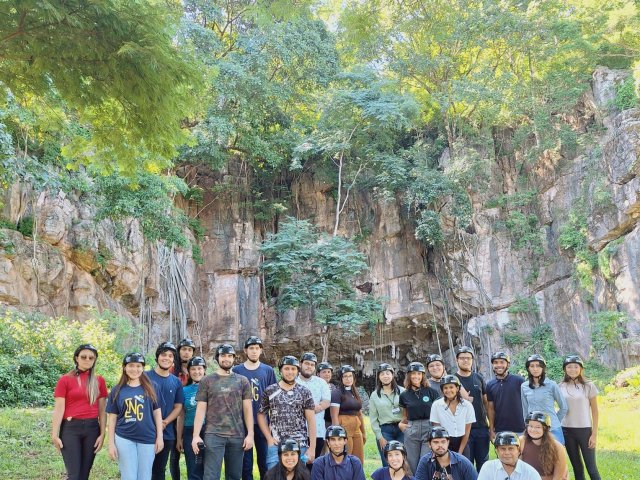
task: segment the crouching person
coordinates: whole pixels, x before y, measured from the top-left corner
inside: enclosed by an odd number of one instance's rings
[[[449,450],[449,434],[445,428],[440,426],[436,426],[432,428],[429,437],[429,444],[431,451],[422,457],[419,462],[415,476],[415,480],[475,480],[478,475],[472,463],[464,456],[457,452]]]
[[[521,453],[520,442],[518,435],[512,432],[500,432],[495,436],[494,443],[494,447],[498,458],[487,462],[483,465],[479,474],[478,480],[541,480],[539,473],[530,465],[519,459]]]
[[[332,425],[327,428],[325,437],[328,453],[320,457],[314,461],[312,471],[312,480],[365,480],[365,476],[362,464],[357,456],[347,454],[347,432],[342,426],[336,425]]]

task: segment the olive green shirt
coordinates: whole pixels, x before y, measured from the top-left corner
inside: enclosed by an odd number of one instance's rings
[[[382,438],[381,425],[392,423],[399,423],[402,419],[402,415],[399,403],[400,395],[405,389],[399,385],[399,391],[386,395],[381,388],[379,397],[377,391],[372,392],[369,399],[369,415],[371,422],[371,426],[377,440]]]

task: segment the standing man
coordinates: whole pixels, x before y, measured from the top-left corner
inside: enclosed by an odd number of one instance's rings
[[[309,389],[312,395],[315,406],[316,444],[314,458],[319,457],[324,447],[324,437],[326,429],[324,417],[324,413],[330,406],[331,395],[329,385],[322,379],[314,375],[316,370],[317,356],[311,352],[306,352],[301,357],[300,373],[296,379],[297,383]],[[311,468],[311,462],[307,465]]]
[[[431,354],[426,356],[426,367],[429,374],[428,380],[431,387],[440,393],[441,391],[440,387],[442,379],[446,374],[443,357],[438,354]]]
[[[524,420],[521,415],[517,414],[519,407],[521,410],[521,386],[525,381],[524,377],[509,373],[510,357],[506,352],[498,351],[491,356],[491,364],[496,378],[487,383],[487,394],[488,406],[487,410],[490,426],[490,440],[494,440],[496,433],[504,431],[510,431],[520,433],[525,429]]]
[[[267,468],[269,469],[278,464],[278,444],[287,439],[292,439],[298,442],[302,459],[309,463],[313,462],[315,457],[316,437],[315,406],[311,393],[307,388],[295,382],[300,369],[300,364],[297,358],[293,356],[284,356],[279,363],[281,378],[279,382],[266,388],[262,398],[262,403],[258,415],[258,424],[267,441],[268,446],[267,457]]]
[[[445,428],[440,426],[434,426],[429,435],[429,445],[431,451],[422,457],[419,462],[414,478],[417,480],[475,480],[477,477],[477,473],[474,467],[468,459],[459,453],[449,450],[449,434]]]
[[[258,336],[250,336],[244,343],[244,350],[247,360],[242,364],[234,366],[232,371],[247,378],[250,384],[252,395],[252,407],[254,422],[254,442],[260,478],[261,480],[266,473],[267,469],[266,456],[267,458],[267,443],[266,439],[259,428],[256,428],[257,422],[257,416],[264,390],[269,386],[277,383],[275,373],[272,367],[261,362],[260,357],[263,352],[263,342]],[[252,480],[253,476],[253,448],[244,452],[242,475],[242,480]]]
[[[235,349],[230,344],[222,344],[217,348],[215,357],[220,369],[201,380],[196,397],[197,404],[194,422],[193,440],[191,446],[197,456],[202,445],[201,430],[206,416],[204,442],[205,446],[204,471],[204,480],[220,480],[222,464],[224,458],[226,480],[241,480],[244,452],[253,448],[254,428],[252,406],[252,394],[249,382],[245,377],[231,371],[236,356]]]
[[[188,372],[187,365],[190,359],[194,356],[195,350],[195,344],[191,339],[185,338],[180,341],[177,348],[177,356],[174,367],[173,373],[180,381],[183,387],[187,384],[188,378]],[[180,451],[174,446],[170,453],[169,468],[172,480],[180,480]]]
[[[162,417],[164,448],[155,455],[152,471],[152,480],[164,480],[166,467],[170,453],[175,449],[176,439],[175,421],[182,411],[184,400],[182,385],[179,379],[171,373],[177,357],[176,347],[171,342],[162,342],[156,350],[156,367],[146,373],[154,386],[161,411]]]
[[[314,462],[312,472],[312,480],[365,480],[365,476],[362,464],[357,456],[347,454],[347,432],[342,426],[336,425],[332,425],[327,428],[325,436],[328,453],[320,457]]]
[[[458,349],[456,356],[458,370],[456,374],[467,393],[466,399],[473,404],[476,420],[472,425],[468,443],[469,453],[469,459],[474,464],[479,472],[482,466],[488,459],[490,438],[489,431],[489,426],[487,418],[488,404],[486,392],[486,384],[481,374],[472,371],[474,356],[473,350],[469,347],[463,346]]]
[[[494,442],[495,450],[498,458],[487,462],[483,466],[478,476],[478,480],[504,480],[508,479],[517,480],[541,480],[539,473],[530,465],[519,459],[521,451],[519,438],[517,434],[513,432],[501,432],[496,434]]]

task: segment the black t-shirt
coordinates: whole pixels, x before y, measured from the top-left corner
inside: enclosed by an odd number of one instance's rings
[[[415,390],[411,387],[400,394],[399,405],[406,409],[408,420],[412,421],[417,420],[429,420],[432,405],[440,396],[436,390],[430,387],[422,387],[418,390]]]
[[[362,402],[356,399],[353,394],[352,391],[337,387],[331,393],[331,406],[340,405],[339,415],[347,415],[356,416],[361,412],[362,406]]]
[[[476,422],[472,423],[472,428],[488,428],[487,420],[487,416],[483,401],[483,395],[486,394],[486,385],[483,377],[479,373],[473,372],[470,376],[466,377],[460,375],[456,372],[456,376],[459,378],[462,385],[473,399],[473,405],[476,418]]]

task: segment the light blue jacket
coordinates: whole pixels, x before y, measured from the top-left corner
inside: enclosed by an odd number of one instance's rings
[[[568,412],[568,405],[557,384],[552,380],[545,378],[543,386],[539,386],[533,389],[529,388],[529,382],[527,381],[521,385],[521,395],[523,418],[533,411],[540,411],[550,415],[552,424],[550,428],[561,428],[561,422]],[[555,408],[556,402],[559,408],[557,412]]]

